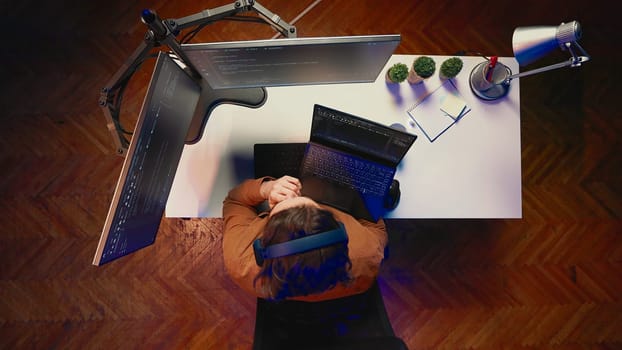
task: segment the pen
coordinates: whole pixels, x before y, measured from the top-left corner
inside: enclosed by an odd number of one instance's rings
[[[486,73],[485,79],[489,82],[491,82],[492,78],[492,75],[497,62],[498,58],[497,56],[492,56],[488,65],[488,69]]]

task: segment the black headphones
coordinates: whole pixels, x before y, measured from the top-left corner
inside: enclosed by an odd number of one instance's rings
[[[256,239],[253,244],[255,258],[257,265],[262,266],[264,261],[264,259],[271,258],[281,257],[300,253],[339,243],[348,241],[348,237],[343,224],[339,222],[339,228],[311,235],[285,242],[267,246],[265,249],[262,245],[261,239]]]

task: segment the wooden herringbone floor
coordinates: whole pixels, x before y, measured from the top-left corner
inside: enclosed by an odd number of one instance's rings
[[[559,70],[521,80],[523,220],[406,220],[389,222],[391,256],[381,270],[380,285],[396,332],[413,349],[501,349],[622,349],[622,158],[619,71],[613,66],[622,59],[616,13],[606,1],[427,1],[311,1],[262,0],[261,4],[291,22],[312,5],[316,5],[295,22],[301,36],[401,33],[403,40],[397,53],[452,54],[463,49],[510,57],[512,30],[519,25],[553,25],[576,18],[585,27],[582,44],[594,59],[579,70]],[[100,90],[143,38],[146,29],[137,17],[143,7],[155,9],[164,18],[176,18],[230,3],[226,0],[172,1],[145,0],[140,2],[55,0],[45,1],[0,1],[0,26],[3,38],[0,59],[0,349],[179,348],[249,349],[254,325],[254,299],[238,290],[224,272],[220,247],[221,219],[190,220],[164,219],[155,245],[100,268],[90,265],[121,165],[97,103]],[[272,38],[272,29],[253,23],[219,22],[203,30],[196,41]],[[150,71],[148,63],[133,79],[124,102],[124,117],[129,124],[138,112]],[[567,57],[560,54],[541,63],[551,63]]]

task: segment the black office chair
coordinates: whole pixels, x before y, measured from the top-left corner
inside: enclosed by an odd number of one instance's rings
[[[387,314],[377,280],[369,290],[361,294],[338,299],[319,302],[286,301],[272,302],[258,297],[253,350],[276,349],[302,349],[306,350],[317,349],[329,350],[336,349],[370,349],[407,350],[405,343],[395,335]]]

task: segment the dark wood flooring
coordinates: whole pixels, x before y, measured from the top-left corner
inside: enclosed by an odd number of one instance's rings
[[[477,51],[487,55],[512,56],[511,39],[515,26],[552,25],[576,19],[584,26],[583,46],[594,58],[582,68],[553,71],[520,80],[523,186],[523,220],[402,220],[389,222],[391,255],[381,269],[380,284],[395,331],[413,349],[622,349],[622,120],[618,66],[622,58],[618,16],[611,3],[603,1],[372,1],[303,1],[265,0],[260,3],[290,22],[312,4],[316,5],[295,23],[301,36],[320,36],[401,33],[403,40],[396,53],[449,55],[459,51]],[[0,349],[118,349],[151,348],[248,349],[252,343],[255,300],[238,289],[225,274],[220,250],[222,219],[164,219],[155,245],[102,267],[90,266],[122,162],[113,146],[98,101],[100,90],[139,44],[147,28],[138,20],[141,8],[153,8],[164,18],[177,18],[229,3],[225,1],[100,1],[55,0],[45,1],[0,1],[2,40],[0,52],[0,321]],[[220,21],[203,29],[196,41],[256,39],[272,37],[274,33],[267,25]],[[151,70],[147,63],[131,81],[123,106],[124,122],[131,124],[139,109]],[[567,58],[561,51],[537,63],[542,65]]]

